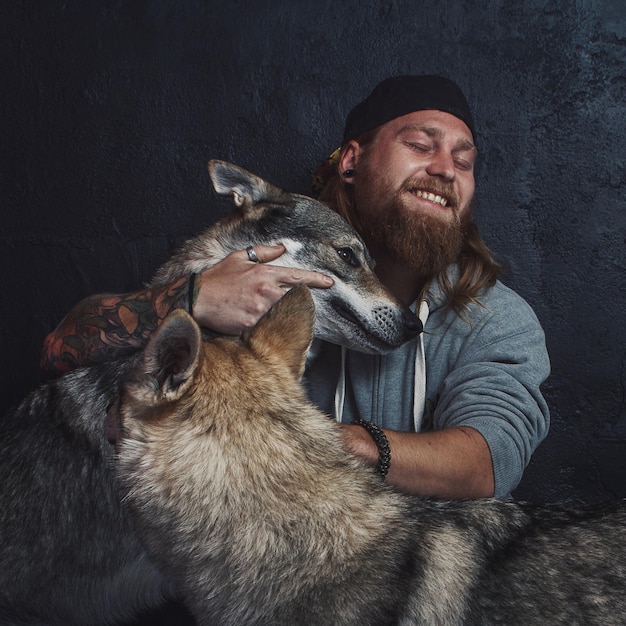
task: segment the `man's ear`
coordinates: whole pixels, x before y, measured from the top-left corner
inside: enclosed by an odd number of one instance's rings
[[[338,163],[338,169],[340,174],[348,170],[355,170],[360,156],[362,152],[362,148],[356,140],[350,140],[342,150]]]

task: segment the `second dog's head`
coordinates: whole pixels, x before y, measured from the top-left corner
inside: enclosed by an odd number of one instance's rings
[[[240,416],[267,415],[259,407],[282,406],[291,401],[307,402],[301,383],[307,352],[312,341],[315,316],[314,304],[309,289],[299,285],[285,295],[251,330],[238,337],[213,336],[204,338],[198,325],[190,315],[179,308],[170,314],[152,335],[127,379],[123,383],[120,401],[112,412],[112,419],[119,419],[117,441],[119,445],[119,432],[126,433],[128,439],[148,443],[153,437],[164,437],[161,448],[167,455],[170,445],[166,442],[180,439],[180,431],[190,432],[190,428],[178,429],[177,419],[196,422],[201,431],[224,427],[239,420]],[[158,424],[162,417],[167,424]]]

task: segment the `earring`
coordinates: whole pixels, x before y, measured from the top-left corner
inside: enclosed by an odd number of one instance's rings
[[[346,169],[343,173],[342,175],[347,178],[355,176],[354,175],[354,170],[352,169]]]

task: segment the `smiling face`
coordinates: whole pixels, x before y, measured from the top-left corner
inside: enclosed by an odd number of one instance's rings
[[[365,146],[351,140],[342,153],[341,169],[352,169],[356,172],[350,181],[354,186],[355,211],[365,240],[377,261],[386,260],[411,266],[423,276],[440,272],[457,257],[461,246],[463,225],[469,220],[475,187],[474,176],[475,147],[470,130],[463,121],[450,114],[435,110],[425,110],[411,113],[390,121],[378,129],[373,140]]]

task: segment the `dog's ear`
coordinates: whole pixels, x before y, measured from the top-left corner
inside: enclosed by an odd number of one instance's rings
[[[309,288],[302,284],[293,288],[270,309],[251,331],[245,334],[243,338],[254,352],[265,358],[276,357],[286,364],[293,376],[300,380],[304,371],[306,356],[312,340],[315,320],[315,312],[314,303]]]
[[[228,162],[217,160],[211,160],[207,166],[216,192],[222,195],[232,195],[236,205],[245,209],[252,209],[255,205],[266,202],[286,203],[290,201],[291,196],[285,192],[244,169]]]
[[[192,317],[180,308],[169,315],[152,335],[144,350],[132,381],[125,387],[138,401],[145,405],[152,406],[174,401],[180,397],[192,382],[194,373],[199,363],[202,339],[200,329]]]

